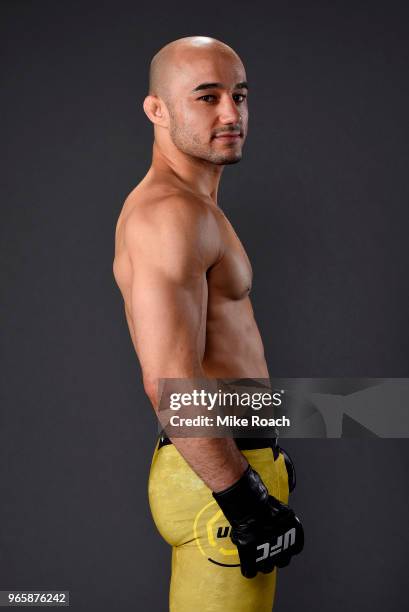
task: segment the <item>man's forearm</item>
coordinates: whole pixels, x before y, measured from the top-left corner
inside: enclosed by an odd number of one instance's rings
[[[237,447],[233,438],[172,438],[172,441],[180,453],[186,461],[196,473],[212,491],[217,492],[222,491],[236,482],[243,474],[247,467],[248,463],[244,456]]]
[[[172,442],[183,457],[194,471],[212,491],[217,492],[225,489],[233,484],[242,476],[248,465],[247,461],[232,438],[201,438],[171,437]],[[189,378],[181,376],[177,383],[175,379],[167,381],[167,396],[173,390],[186,392],[194,390],[193,378]],[[159,408],[158,386],[156,384],[153,391],[148,394],[157,415]],[[206,378],[206,387],[211,388],[215,386],[215,392],[218,388],[215,381]],[[195,377],[197,381],[203,381],[205,377],[198,367]]]

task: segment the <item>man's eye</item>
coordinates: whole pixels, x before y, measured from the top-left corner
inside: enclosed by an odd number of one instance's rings
[[[247,96],[243,94],[234,94],[233,98],[235,101],[236,102],[241,103],[245,100]]]
[[[206,102],[211,102],[215,100],[216,98],[216,96],[210,94],[199,97],[199,100],[204,100]]]

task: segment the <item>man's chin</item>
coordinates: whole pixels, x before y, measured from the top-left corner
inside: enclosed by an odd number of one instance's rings
[[[242,153],[231,156],[225,156],[218,158],[212,162],[218,165],[230,165],[235,164],[241,161],[242,157]]]

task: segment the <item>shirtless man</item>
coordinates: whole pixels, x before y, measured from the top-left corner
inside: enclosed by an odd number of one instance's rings
[[[154,127],[153,159],[148,173],[126,199],[117,223],[114,268],[114,276],[122,294],[131,337],[142,368],[144,388],[154,408],[158,410],[158,380],[162,378],[194,379],[237,378],[269,378],[261,339],[249,298],[252,276],[249,260],[234,230],[217,203],[218,186],[224,166],[240,161],[247,132],[248,115],[246,74],[241,60],[231,48],[217,40],[205,37],[189,37],[174,41],[160,50],[151,61],[149,91],[142,107]],[[290,518],[291,538],[295,532],[293,513],[286,507],[290,485],[284,455],[272,440],[259,440],[253,448],[241,448],[233,438],[174,438],[159,441],[154,452],[149,483],[149,499],[154,520],[161,534],[173,546],[170,610],[174,612],[212,611],[235,612],[271,612],[275,591],[276,565],[287,565],[291,554],[271,557],[265,529],[270,530],[276,516]],[[268,549],[261,564],[256,558],[264,555],[265,545]],[[255,522],[260,538],[254,535]]]

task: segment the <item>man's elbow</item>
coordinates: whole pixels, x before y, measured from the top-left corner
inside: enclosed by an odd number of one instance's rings
[[[154,379],[144,376],[143,379],[143,385],[145,392],[153,407],[156,412],[158,405],[157,407],[158,401],[158,380]]]

